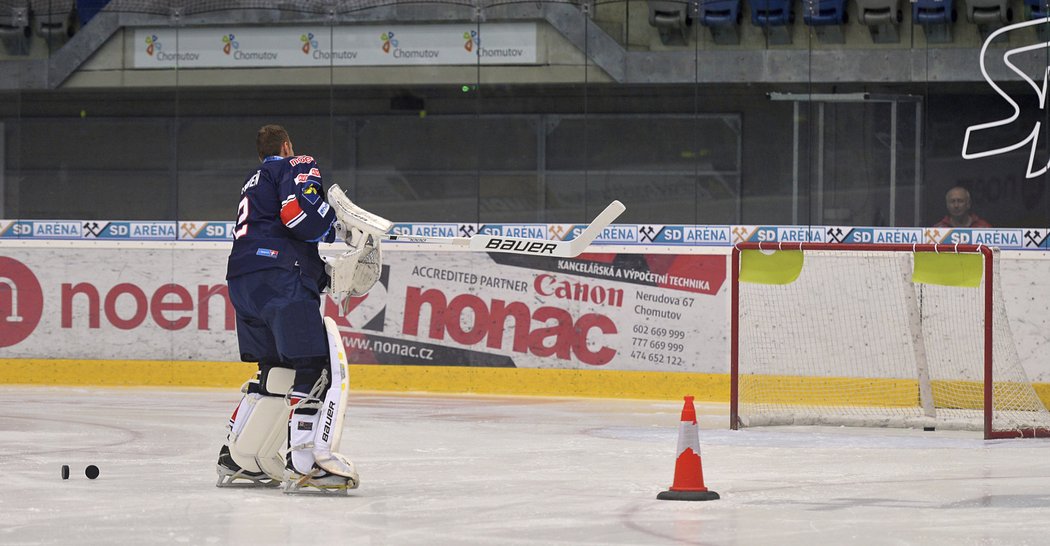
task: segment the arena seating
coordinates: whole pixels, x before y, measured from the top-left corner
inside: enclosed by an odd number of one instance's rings
[[[3,43],[6,50],[10,55],[26,55],[28,51],[31,32],[29,23],[30,19],[28,0],[0,0],[0,39]]]
[[[976,24],[983,40],[989,36],[995,30],[1011,22],[1013,18],[1012,10],[1008,5],[1008,0],[965,0],[965,12],[967,21]]]
[[[109,0],[76,0],[76,10],[78,21],[81,27],[85,25],[111,1]]]
[[[1050,17],[1050,3],[1046,0],[1024,0],[1024,5],[1025,5],[1029,20],[1040,19],[1045,19]]]
[[[873,43],[900,43],[899,25],[903,22],[903,14],[900,0],[858,0],[859,22],[868,27]]]
[[[716,44],[729,45],[737,45],[740,41],[739,26],[742,20],[742,11],[741,0],[707,0],[700,5],[699,20],[703,26],[708,27]]]
[[[35,33],[46,40],[52,49],[60,47],[75,33],[75,20],[74,16],[75,4],[73,0],[31,0],[32,27]]]
[[[751,0],[750,4],[752,24],[762,28],[770,44],[791,44],[791,36],[789,27],[794,24],[795,17],[793,3],[789,0]]]
[[[1024,0],[1024,5],[1028,20],[1042,19],[1046,19],[1050,18],[1050,0]],[[1050,24],[1044,24],[1035,26],[1036,35],[1039,40],[1045,42],[1050,41]]]
[[[848,22],[848,15],[846,7],[846,0],[803,0],[803,20],[806,25],[813,27],[819,41],[826,43],[845,43],[845,38],[841,27]]]
[[[648,0],[649,16],[649,24],[657,29],[662,43],[666,45],[684,45],[688,44],[687,29],[691,24],[691,14],[695,8],[694,2]]]
[[[913,5],[913,22],[923,28],[928,43],[943,43],[952,41],[952,26],[958,17],[954,5],[954,0],[917,0]]]

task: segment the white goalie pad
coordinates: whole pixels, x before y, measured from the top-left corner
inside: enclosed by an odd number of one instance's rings
[[[341,435],[349,388],[349,369],[341,337],[334,321],[326,316],[324,320],[329,344],[329,367],[324,374],[330,378],[326,390],[316,389],[298,403],[289,423],[289,444],[290,456],[295,472],[302,476],[310,477],[314,472],[314,464],[325,472],[346,478],[346,488],[355,488],[360,480],[352,462],[339,452]],[[316,407],[316,413],[309,414],[298,409]],[[319,381],[318,387],[324,384]]]
[[[246,404],[242,403],[240,411],[249,411],[245,419],[238,419],[238,425],[231,432],[229,439],[230,456],[241,468],[250,472],[263,472],[275,480],[283,479],[285,467],[284,457],[281,451],[286,445],[288,431],[287,427],[289,407],[284,396],[292,387],[296,373],[291,369],[274,367],[267,372],[265,391],[270,394],[251,393],[245,396]]]
[[[358,478],[353,465],[348,459],[337,452],[340,446],[343,423],[346,410],[349,391],[349,367],[341,336],[333,319],[325,316],[324,321],[328,337],[330,356],[331,381],[323,400],[319,415],[319,425],[315,433],[313,453],[318,466],[331,473],[351,478],[356,482]]]

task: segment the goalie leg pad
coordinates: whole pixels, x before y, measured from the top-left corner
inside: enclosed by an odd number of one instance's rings
[[[241,389],[243,396],[230,418],[227,428],[227,438],[220,450],[216,467],[218,475],[216,487],[268,487],[274,485],[273,480],[261,471],[251,459],[240,458],[240,463],[236,462],[230,452],[230,440],[240,432],[248,421],[260,396],[261,387],[259,377],[261,373],[257,372],[254,376],[243,384]]]
[[[230,453],[229,444],[243,431],[245,424],[249,421],[257,403],[262,398],[260,380],[261,372],[257,372],[252,378],[242,385],[241,391],[243,396],[230,418],[229,424],[227,428],[228,432],[224,449],[220,451],[220,465],[224,464],[232,469],[241,469],[250,473],[257,473],[262,472],[251,458],[235,457]]]
[[[284,469],[284,460],[280,451],[287,443],[287,417],[289,408],[285,400],[285,394],[291,389],[295,374],[292,369],[275,367],[265,371],[264,375],[265,387],[254,393],[247,393],[239,408],[230,435],[228,443],[231,457],[241,468],[253,472],[262,472],[274,479],[279,480],[283,479]],[[243,414],[241,408],[247,408]]]
[[[289,421],[289,439],[288,469],[291,475],[287,476],[286,485],[305,480],[315,480],[314,487],[331,474],[345,481],[345,488],[356,488],[360,480],[353,463],[345,456],[339,453],[344,414],[346,410],[349,385],[349,369],[339,332],[333,320],[327,316],[324,320],[329,344],[329,365],[310,393],[291,393],[297,401]]]
[[[341,337],[333,319],[326,317],[324,321],[328,338],[331,380],[324,397],[319,416],[319,426],[315,435],[313,452],[317,465],[331,473],[352,478],[356,481],[358,477],[353,465],[348,459],[336,452],[340,447],[343,422],[348,403],[349,385],[349,368]]]

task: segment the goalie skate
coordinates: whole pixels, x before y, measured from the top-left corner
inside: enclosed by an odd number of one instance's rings
[[[253,472],[245,470],[234,462],[228,447],[224,445],[220,450],[216,468],[218,474],[217,487],[228,488],[276,488],[281,483],[262,472]]]
[[[349,490],[358,488],[358,481],[353,478],[332,474],[320,468],[315,466],[312,471],[304,475],[291,470],[287,471],[282,487],[284,494],[319,494],[349,495]]]

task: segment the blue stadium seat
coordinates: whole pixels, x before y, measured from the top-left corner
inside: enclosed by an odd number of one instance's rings
[[[699,18],[702,25],[710,27],[735,26],[740,24],[742,15],[741,6],[741,0],[707,0],[701,3]]]
[[[1044,19],[1050,16],[1050,9],[1048,0],[1024,0],[1024,4],[1027,9],[1028,14],[1028,19]]]
[[[803,15],[804,23],[810,26],[833,25],[841,25],[848,22],[848,17],[846,7],[846,0],[804,0],[803,5]]]
[[[1050,17],[1050,7],[1048,7],[1050,0],[1024,0],[1025,11],[1029,20],[1044,19]],[[1035,30],[1037,38],[1041,41],[1046,42],[1050,41],[1050,28],[1045,24],[1041,25],[1035,25]]]
[[[913,22],[921,27],[928,43],[947,43],[952,41],[952,27],[957,18],[957,14],[954,5],[954,0],[917,0],[913,5]]]
[[[920,25],[949,24],[955,22],[957,16],[954,6],[954,0],[917,0],[913,5],[913,19],[915,23]]]
[[[715,43],[722,45],[735,45],[740,43],[740,37],[739,26],[742,20],[742,11],[741,0],[705,0],[700,3],[699,20],[702,25],[708,28]]]
[[[790,25],[794,23],[795,15],[793,9],[793,3],[789,0],[750,0],[751,12],[751,21],[753,25],[761,27],[782,26]]]
[[[845,43],[845,36],[841,27],[849,21],[846,6],[846,0],[803,0],[803,19],[805,25],[813,27],[818,40],[823,43],[830,43],[841,44]]]
[[[111,1],[109,0],[76,0],[76,8],[79,21],[81,26],[85,25],[100,11]]]

